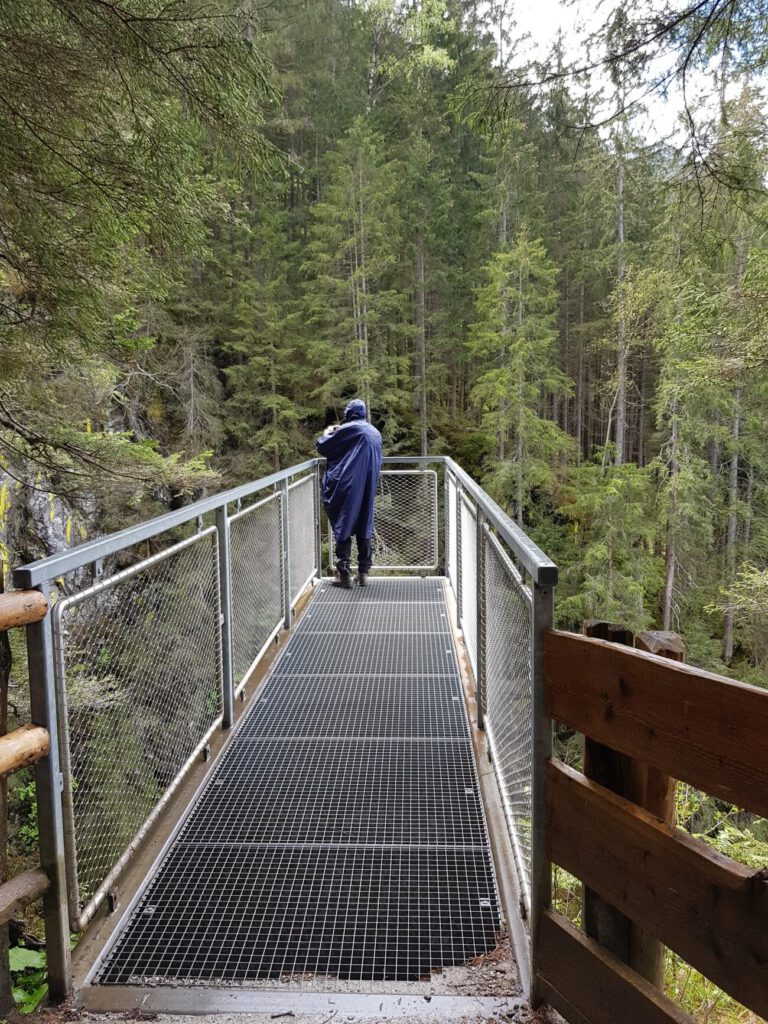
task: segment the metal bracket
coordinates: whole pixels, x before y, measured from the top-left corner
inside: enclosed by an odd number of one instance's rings
[[[109,890],[106,895],[107,913],[111,915],[116,911],[119,903],[119,890],[115,887]]]
[[[211,750],[210,744],[206,743],[203,747],[201,752],[202,754],[202,758],[203,762],[207,762],[210,758]]]

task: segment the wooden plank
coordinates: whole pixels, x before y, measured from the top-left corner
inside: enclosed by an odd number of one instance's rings
[[[48,754],[50,743],[49,731],[41,727],[28,724],[0,737],[0,777],[35,763]]]
[[[765,737],[768,733],[768,692],[653,655],[570,633],[547,631],[544,640],[545,701],[549,716],[612,748],[649,763],[663,772],[737,805],[768,817],[768,773],[765,769]]]
[[[676,805],[676,781],[652,765],[633,759],[632,764],[632,782],[630,790],[625,796],[668,823],[673,823]],[[664,946],[648,931],[633,923],[632,928],[630,957],[628,962],[634,970],[658,988],[663,989],[664,981]],[[685,661],[685,646],[681,637],[672,631],[646,631],[636,635],[634,644],[637,649],[678,662]]]
[[[632,942],[632,921],[586,885],[583,892],[583,922],[585,933],[622,961],[629,964],[631,960]],[[583,763],[585,776],[620,795],[631,798],[634,761],[628,756],[585,736],[584,741]],[[603,620],[587,620],[583,625],[584,635],[625,645],[632,646],[634,639],[633,633],[618,624]]]
[[[685,659],[685,644],[682,638],[677,633],[670,631],[643,631],[636,636],[634,645],[638,649],[682,663]]]
[[[6,630],[13,627],[26,625],[42,620],[46,615],[48,608],[48,602],[44,594],[37,591],[31,590],[29,591],[12,591],[0,595],[0,630]]]
[[[761,1015],[768,1016],[768,871],[755,871],[737,863],[558,762],[549,763],[548,807],[549,854],[553,861],[577,877],[646,930],[654,934],[686,960],[740,1002]]]
[[[48,876],[41,868],[22,872],[10,880],[0,885],[0,925],[5,924],[22,912],[32,903],[44,895],[50,884]]]
[[[693,1024],[693,1019],[677,1007],[649,983],[558,914],[545,910],[541,920],[541,947],[539,955],[541,989],[552,1006],[572,1024]]]

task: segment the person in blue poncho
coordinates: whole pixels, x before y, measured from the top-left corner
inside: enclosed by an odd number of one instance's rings
[[[374,503],[382,462],[382,438],[378,430],[366,421],[366,404],[361,399],[354,399],[347,405],[340,425],[329,427],[316,443],[317,450],[327,461],[323,487],[323,503],[334,534],[338,584],[347,589],[352,585],[350,564],[352,537],[356,537],[358,550],[358,584],[365,587],[372,562],[372,541],[374,518]]]

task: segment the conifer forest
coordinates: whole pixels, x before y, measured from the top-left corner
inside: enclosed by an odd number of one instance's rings
[[[768,688],[768,131],[765,88],[768,38],[767,0],[616,0],[589,26],[580,45],[553,30],[548,54],[529,59],[512,0],[8,0],[0,8],[0,537],[6,588],[11,567],[313,456],[315,438],[354,395],[368,402],[387,454],[450,454],[561,567],[555,612],[560,627],[577,631],[589,617],[680,633],[694,665]],[[766,862],[767,823],[685,790],[677,818],[741,860]],[[702,1021],[752,1021],[672,964],[669,976]],[[647,127],[667,93],[678,98],[669,133]],[[15,792],[11,829],[21,859],[27,794]],[[11,704],[25,689],[21,640],[10,679]]]

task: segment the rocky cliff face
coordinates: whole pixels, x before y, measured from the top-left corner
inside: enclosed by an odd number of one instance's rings
[[[58,553],[80,543],[95,532],[96,509],[94,500],[82,501],[75,505],[56,495],[46,487],[46,481],[39,476],[28,484],[22,482],[23,476],[12,471],[0,471],[0,551],[3,563],[3,576],[7,588],[10,584],[10,573],[15,566]],[[72,574],[67,580],[56,581],[59,588],[67,592],[82,585],[90,576],[87,568]]]

